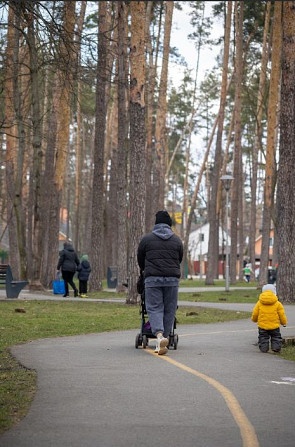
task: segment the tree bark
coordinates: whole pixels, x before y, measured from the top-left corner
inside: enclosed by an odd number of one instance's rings
[[[42,122],[40,110],[39,68],[36,44],[34,16],[34,5],[28,4],[27,8],[33,8],[29,11],[28,20],[28,45],[30,53],[30,62],[32,106],[32,130],[33,134],[32,138],[33,154],[32,185],[33,215],[33,224],[32,229],[34,236],[32,240],[31,278],[30,287],[31,290],[42,290],[41,280],[41,260],[43,251],[42,246],[41,218],[40,214],[41,210],[41,186],[43,162],[42,137]]]
[[[274,9],[272,48],[272,60],[270,81],[268,111],[267,126],[266,164],[265,169],[264,201],[263,212],[262,237],[261,256],[260,262],[259,285],[267,284],[268,277],[269,251],[269,244],[271,224],[271,217],[273,212],[274,192],[275,169],[276,165],[275,160],[275,155],[277,139],[277,111],[280,85],[281,69],[282,30],[281,18],[282,14],[282,2],[275,2]]]
[[[237,34],[237,39],[235,70],[235,117],[234,130],[235,134],[234,141],[234,163],[232,191],[231,200],[231,236],[230,259],[230,280],[232,284],[236,284],[236,280],[237,270],[236,266],[237,260],[238,225],[238,215],[239,197],[239,186],[243,178],[241,174],[241,101],[243,58],[243,14],[244,2],[240,1],[236,3],[235,15]],[[241,247],[240,248],[240,256],[242,256]]]
[[[277,226],[279,250],[279,262],[277,284],[277,290],[281,301],[288,303],[295,303],[295,290],[294,286],[295,280],[295,203],[294,199],[295,193],[295,178],[294,174],[295,158],[295,92],[294,88],[295,78],[295,9],[293,1],[287,1],[282,3],[283,9],[282,19],[283,33],[282,58],[281,113],[280,119],[281,129],[280,134],[279,167],[277,193],[278,224]]]
[[[218,237],[219,233],[219,213],[217,201],[218,197],[218,187],[220,187],[221,156],[222,150],[222,137],[223,131],[226,100],[227,85],[230,37],[232,7],[232,3],[230,0],[227,4],[227,12],[225,28],[224,54],[220,102],[216,143],[214,166],[212,174],[212,183],[209,207],[209,220],[210,226],[208,250],[208,268],[206,276],[206,284],[214,284],[214,279],[218,273],[219,243]]]
[[[132,304],[137,303],[137,289],[136,284],[138,275],[137,254],[138,243],[144,232],[145,224],[145,194],[146,190],[145,185],[145,35],[144,30],[146,7],[145,2],[139,1],[135,1],[130,3],[131,15],[131,31],[130,66],[130,156],[129,160],[130,166],[130,183],[129,187],[130,205],[129,238],[128,263],[128,292],[127,303]]]
[[[19,277],[20,273],[20,267],[18,247],[16,221],[14,213],[13,205],[15,194],[15,177],[16,155],[17,130],[16,126],[13,100],[14,96],[13,79],[14,68],[13,63],[14,60],[13,53],[15,37],[15,33],[14,22],[15,16],[13,8],[10,5],[8,15],[8,29],[7,36],[6,59],[5,88],[5,96],[4,100],[5,108],[5,120],[4,125],[6,137],[6,178],[7,200],[7,219],[9,239],[9,263],[11,264],[15,277]]]
[[[165,149],[166,145],[166,124],[167,102],[166,96],[167,94],[168,68],[170,48],[170,39],[171,35],[172,21],[174,2],[172,1],[166,1],[165,4],[166,11],[165,16],[164,37],[163,48],[163,58],[160,82],[155,130],[155,145],[156,157],[154,181],[154,196],[155,200],[154,205],[154,215],[159,210],[164,208],[165,188],[165,174],[167,167],[168,156]]]
[[[92,196],[92,233],[91,242],[92,246],[91,251],[92,273],[90,279],[90,286],[92,290],[102,290],[103,262],[104,212],[104,182],[103,178],[104,168],[104,155],[105,139],[106,117],[106,83],[107,75],[106,71],[107,63],[106,46],[107,48],[106,33],[107,29],[106,22],[106,0],[99,2],[99,23],[98,46],[97,84],[96,89],[96,119],[95,132],[94,155],[93,195]]]
[[[81,210],[81,205],[80,201],[81,193],[81,182],[82,168],[81,145],[81,101],[82,97],[81,92],[82,88],[80,76],[81,66],[80,68],[81,58],[81,45],[82,33],[84,21],[87,2],[82,0],[81,5],[80,13],[77,26],[76,43],[77,65],[77,96],[76,107],[77,109],[76,113],[77,119],[76,142],[76,160],[75,193],[75,208],[74,243],[76,251],[79,252],[80,250],[80,241],[79,236],[80,232]]]
[[[126,68],[127,50],[125,38],[126,16],[126,9],[124,1],[118,2],[118,156],[117,189],[117,207],[118,218],[117,222],[118,226],[117,231],[118,236],[117,255],[117,291],[121,292],[125,290],[123,285],[127,279],[127,206],[126,202],[127,182],[127,137],[126,133],[127,125],[126,121],[127,117],[126,106]]]
[[[271,2],[267,2],[266,7],[264,30],[262,50],[261,68],[260,73],[258,93],[257,104],[257,116],[254,145],[252,155],[252,168],[251,191],[250,227],[249,242],[249,254],[253,272],[252,279],[254,279],[255,263],[256,263],[255,252],[256,228],[256,215],[257,211],[256,207],[257,181],[257,174],[258,154],[261,149],[262,141],[262,119],[264,107],[263,105],[263,101],[265,93],[266,78],[266,74],[268,58],[268,41],[270,18]]]

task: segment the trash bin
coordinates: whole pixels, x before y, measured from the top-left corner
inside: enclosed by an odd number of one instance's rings
[[[109,266],[107,269],[107,284],[108,288],[116,288],[117,286],[117,267],[113,266]]]

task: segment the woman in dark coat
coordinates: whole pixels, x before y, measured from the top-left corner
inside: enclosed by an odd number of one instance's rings
[[[66,297],[69,296],[69,289],[68,285],[70,284],[74,291],[74,296],[77,297],[78,295],[78,290],[75,285],[73,279],[75,273],[80,262],[79,261],[78,257],[71,244],[65,241],[64,245],[64,249],[60,253],[60,255],[57,267],[58,272],[61,269],[63,279],[65,283],[65,294],[62,296]]]

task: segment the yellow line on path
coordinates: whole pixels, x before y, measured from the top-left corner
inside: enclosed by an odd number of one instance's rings
[[[214,379],[177,361],[170,358],[166,356],[159,356],[150,349],[145,349],[145,351],[152,355],[156,356],[191,374],[192,374],[204,380],[212,386],[218,390],[224,399],[230,411],[240,430],[241,435],[243,443],[243,447],[259,447],[259,443],[254,429],[252,425],[246,416],[234,394],[227,388]]]

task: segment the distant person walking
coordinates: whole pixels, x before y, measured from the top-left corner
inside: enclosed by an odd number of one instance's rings
[[[172,224],[172,219],[167,211],[157,211],[156,216],[155,225],[152,233],[146,234],[141,240],[138,247],[137,258],[140,269],[144,276],[145,294],[145,299],[146,309],[151,327],[152,334],[157,337],[157,345],[155,351],[159,356],[167,353],[168,338],[174,323],[175,314],[177,307],[179,279],[181,274],[180,265],[183,255],[183,245],[179,237],[175,235],[171,228]]]
[[[247,263],[243,270],[244,270],[245,280],[245,281],[249,283],[251,278],[251,273],[253,273],[252,269],[251,264]]]
[[[81,262],[77,267],[79,283],[79,293],[80,297],[85,298],[89,297],[87,295],[88,281],[91,270],[91,268],[90,264],[88,260],[88,255],[84,254],[81,258]]]
[[[271,349],[275,352],[280,352],[282,344],[282,339],[280,331],[280,325],[286,326],[287,322],[287,318],[282,303],[278,301],[278,297],[276,295],[276,287],[272,284],[268,284],[263,286],[259,299],[253,310],[251,318],[253,322],[257,322],[258,326],[258,344],[260,351],[266,353],[269,349],[269,338],[271,341]]]
[[[78,291],[74,283],[73,278],[78,266],[80,263],[77,255],[72,246],[69,242],[64,242],[64,250],[61,250],[59,259],[57,267],[58,272],[61,268],[62,277],[65,283],[65,292],[64,297],[69,297],[69,284],[73,288],[74,292],[74,296],[77,297],[78,295]]]

